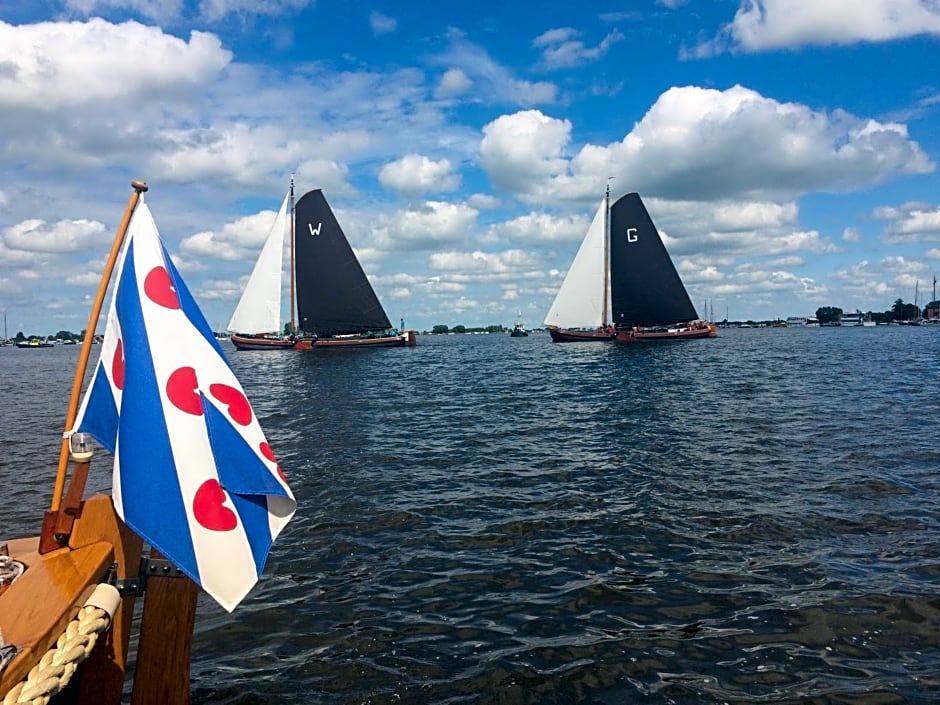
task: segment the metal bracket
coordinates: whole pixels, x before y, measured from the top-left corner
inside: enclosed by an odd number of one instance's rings
[[[187,577],[182,571],[166,559],[152,559],[146,556],[141,558],[139,572],[137,576],[120,580],[116,578],[116,572],[117,564],[112,565],[107,576],[107,582],[117,588],[122,597],[131,596],[139,597],[145,594],[148,577]]]

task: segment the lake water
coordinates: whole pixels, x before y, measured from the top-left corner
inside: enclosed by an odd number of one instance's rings
[[[192,660],[193,703],[300,703],[567,704],[674,703],[936,703],[940,694],[940,327],[721,330],[718,339],[659,344],[552,344],[547,336],[419,336],[416,349],[229,354],[299,502],[297,514],[274,547],[262,580],[232,615],[201,597]],[[0,349],[0,472],[6,482],[3,535],[36,533],[48,501],[78,346],[38,350]],[[110,465],[103,452],[92,468],[89,490],[109,486]]]

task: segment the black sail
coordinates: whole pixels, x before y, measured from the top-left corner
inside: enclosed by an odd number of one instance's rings
[[[295,233],[294,237],[296,292],[299,329],[307,333],[314,333],[322,337],[387,330],[392,327],[385,312],[335,217],[320,188],[305,193],[295,205]]]
[[[698,319],[697,313],[653,222],[638,194],[629,193],[617,200],[610,209],[611,302],[614,323],[619,326],[656,326]]]

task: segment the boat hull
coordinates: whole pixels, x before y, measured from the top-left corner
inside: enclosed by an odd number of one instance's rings
[[[370,337],[360,337],[356,336],[328,338],[303,338],[298,340],[293,348],[299,350],[324,349],[336,349],[357,348],[412,347],[416,346],[416,335],[414,331],[408,331],[404,333],[392,335],[382,335]]]
[[[613,341],[615,337],[615,333],[606,329],[585,330],[575,329],[567,329],[555,327],[550,327],[549,332],[553,342],[608,342]]]
[[[681,324],[666,328],[646,328],[636,327],[631,330],[623,330],[617,333],[616,342],[664,341],[669,340],[685,340],[717,337],[717,325],[713,323],[704,323],[698,324],[693,322],[689,324]]]
[[[295,348],[296,339],[245,335],[231,335],[230,340],[237,350],[286,350]]]

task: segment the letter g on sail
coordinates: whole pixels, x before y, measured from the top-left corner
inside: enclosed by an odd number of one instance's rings
[[[630,227],[632,228],[627,228],[626,233],[626,237],[628,242],[636,242],[638,239],[637,228]]]
[[[322,227],[322,222],[319,222],[315,230],[312,225],[312,223],[308,223],[308,228],[310,232],[311,236],[315,236],[319,235]]]

